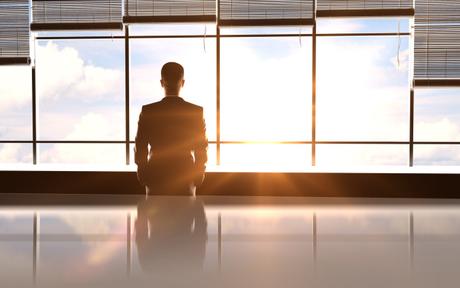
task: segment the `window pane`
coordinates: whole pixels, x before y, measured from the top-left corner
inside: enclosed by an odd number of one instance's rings
[[[396,166],[407,166],[409,163],[409,145],[352,145],[338,144],[332,145],[330,144],[316,145],[316,158],[318,166],[335,167],[371,166],[385,166],[389,165]]]
[[[73,41],[39,41],[36,54],[37,68],[37,94],[39,102],[39,136],[41,140],[124,140],[124,120],[124,50],[123,41],[71,40]]]
[[[137,39],[131,41],[131,72],[130,77],[131,99],[131,140],[135,139],[139,114],[143,105],[162,100],[164,93],[160,84],[162,66],[166,63],[172,61],[180,63],[184,68],[185,85],[181,95],[185,100],[204,107],[205,118],[207,127],[207,133],[209,140],[215,140],[216,130],[216,68],[215,39]]]
[[[356,141],[375,140],[409,141],[409,103],[410,95],[408,71],[408,38],[401,39],[401,48],[398,49],[399,40],[395,38],[368,38],[342,37],[340,38],[319,38],[318,43],[317,114],[317,134],[318,140],[352,140]]]
[[[415,120],[414,137],[415,141],[460,141],[460,98],[458,97],[460,94],[460,89],[417,89],[415,92]]]
[[[125,162],[125,144],[39,144],[39,162],[42,164],[114,164],[123,165]]]
[[[272,34],[296,34],[296,35],[309,33],[313,32],[310,26],[297,26],[299,27],[291,26],[279,26],[277,27],[273,26],[269,27],[255,26],[248,27],[221,27],[221,35],[225,36],[226,35],[233,35],[238,34],[236,35],[244,34],[242,35],[263,34],[267,35]]]
[[[407,19],[397,18],[388,18],[386,17],[381,19],[373,18],[317,18],[317,32],[320,33],[384,33],[409,32],[409,16]]]
[[[221,130],[222,140],[233,141],[306,141],[311,138],[311,38],[292,38],[227,38],[221,40]]]
[[[33,155],[32,154],[32,144],[23,144],[9,143],[1,144],[0,142],[0,164],[16,164],[21,163],[28,164],[32,164]]]
[[[227,171],[293,171],[304,170],[311,165],[311,145],[303,144],[225,144],[221,146],[221,165],[220,169]]]
[[[460,145],[414,145],[414,164],[422,166],[460,166]]]
[[[129,28],[130,28],[129,32],[131,36],[135,36],[164,35],[203,35],[204,38],[207,35],[216,35],[216,29],[215,24],[206,23],[194,24],[186,23],[188,24],[167,24],[156,24],[152,25],[146,24],[130,25]]]
[[[31,68],[23,66],[0,66],[0,140],[30,140],[32,137],[32,107]]]

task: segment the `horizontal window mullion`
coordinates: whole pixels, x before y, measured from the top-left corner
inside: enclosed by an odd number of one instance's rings
[[[93,140],[46,140],[39,140],[34,143],[41,144],[125,144],[127,141]],[[380,145],[401,145],[410,144],[410,141],[317,141],[314,143],[323,145],[334,144],[339,144],[348,145],[352,144],[361,145],[373,144]],[[312,144],[312,141],[254,141],[234,140],[229,141],[220,141],[221,144],[250,144],[248,145],[257,144],[297,144],[301,145],[308,144]],[[412,143],[419,145],[460,145],[460,142],[452,141],[415,141]],[[0,144],[32,144],[35,142],[31,140],[0,140]],[[207,141],[211,144],[216,144],[218,141]],[[129,141],[129,143],[134,144],[136,141]]]
[[[378,32],[374,33],[318,33],[316,37],[380,37],[387,36],[392,37],[405,36],[409,36],[412,34],[408,32]],[[124,39],[124,36],[38,36],[35,40],[103,40]],[[287,34],[226,34],[220,35],[220,38],[247,38],[292,37],[311,37],[312,33],[306,33],[294,34],[291,33]],[[188,38],[192,39],[195,38],[216,38],[216,35],[213,35],[193,34],[191,35],[133,35],[129,36],[129,39],[165,39]]]

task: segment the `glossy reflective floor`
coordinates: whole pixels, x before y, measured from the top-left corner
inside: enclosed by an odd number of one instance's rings
[[[207,197],[203,198],[175,197],[141,197],[18,195],[0,195],[0,287],[424,287],[458,287],[460,260],[460,202],[456,200],[383,200],[349,199]]]

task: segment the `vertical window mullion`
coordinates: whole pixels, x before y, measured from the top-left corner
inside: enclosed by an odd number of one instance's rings
[[[217,9],[216,30],[216,166],[221,164],[220,158],[221,160],[221,142],[220,107],[220,82],[221,84],[220,77],[220,28],[219,24],[220,18],[220,0],[217,0],[217,4],[216,9]]]
[[[311,110],[312,114],[312,129],[311,134],[312,132],[311,139],[312,140],[311,147],[311,166],[316,166],[316,59],[317,55],[316,51],[317,45],[316,24],[316,20],[312,28],[312,106]]]
[[[130,65],[129,56],[130,51],[129,46],[129,28],[127,24],[124,28],[125,28],[125,141],[126,165],[130,165],[130,106],[129,108],[130,102],[130,87],[129,83],[130,79]]]
[[[33,160],[33,164],[36,165],[37,163],[37,111],[36,90],[36,70],[35,66],[32,66],[32,75],[31,73],[32,81],[32,130]]]

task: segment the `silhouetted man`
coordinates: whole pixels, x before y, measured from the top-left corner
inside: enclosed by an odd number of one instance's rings
[[[160,101],[143,106],[139,119],[135,147],[135,161],[138,166],[138,178],[141,184],[146,186],[147,193],[160,194],[191,194],[194,186],[199,186],[204,179],[205,165],[207,161],[207,149],[208,143],[205,131],[205,122],[203,116],[203,108],[185,101],[179,97],[181,89],[184,85],[184,69],[179,63],[169,62],[162,67],[161,74],[161,85],[164,89],[165,97]]]

